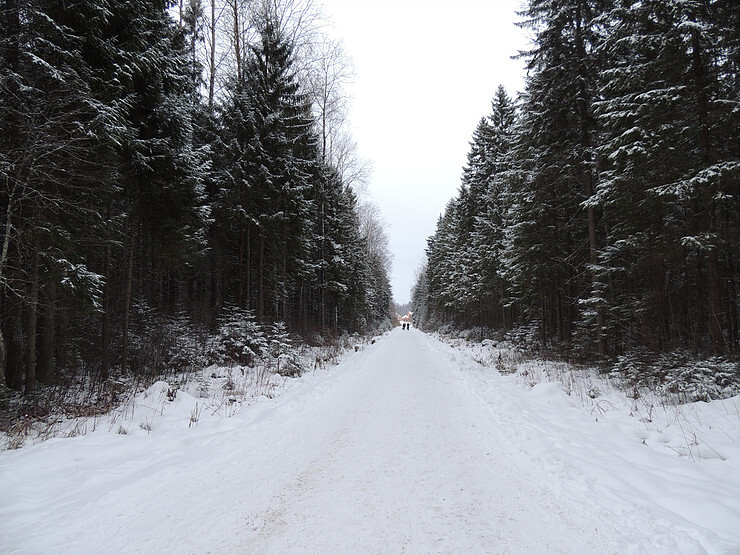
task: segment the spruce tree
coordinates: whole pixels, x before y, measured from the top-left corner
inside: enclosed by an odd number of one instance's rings
[[[610,280],[609,316],[612,329],[628,329],[617,349],[622,350],[642,344],[661,349],[688,344],[721,352],[737,344],[737,302],[731,289],[723,285],[736,279],[737,239],[737,205],[733,192],[738,181],[737,82],[730,74],[733,31],[726,26],[725,19],[733,20],[723,3],[669,2],[622,2],[608,14],[609,34],[603,48],[605,55],[597,113],[605,128],[602,154],[607,161],[599,194],[608,224],[608,234],[602,256],[605,281]]]
[[[254,150],[254,156],[259,162],[258,174],[254,176],[261,212],[258,216],[261,274],[269,267],[273,277],[268,292],[261,293],[262,302],[258,307],[258,315],[264,315],[266,306],[272,305],[274,316],[286,317],[286,303],[300,276],[309,270],[303,265],[307,257],[309,236],[307,225],[310,220],[311,208],[309,191],[317,174],[316,139],[312,132],[312,120],[309,101],[306,96],[301,94],[293,65],[294,61],[292,46],[268,17],[260,30],[261,42],[253,48],[245,72],[245,76],[255,116],[255,136],[259,142],[260,151]],[[263,289],[268,288],[263,279]]]
[[[7,357],[7,379],[12,388],[20,388],[24,372],[26,392],[33,391],[37,378],[48,382],[55,377],[55,357],[64,358],[57,346],[65,339],[56,333],[57,311],[60,302],[79,311],[89,307],[99,310],[104,277],[93,271],[94,260],[87,246],[94,242],[100,229],[103,199],[114,190],[117,172],[114,148],[121,135],[121,112],[96,95],[94,74],[89,63],[86,35],[71,24],[78,7],[40,0],[6,3],[3,7],[2,56],[0,70],[0,115],[4,129],[0,142],[0,169],[3,185],[0,195],[3,211],[2,255],[0,259],[0,303],[3,307],[3,333],[11,337]],[[84,14],[104,15],[104,10],[88,5]]]
[[[476,168],[475,175],[485,180],[485,188],[481,199],[479,212],[476,216],[471,241],[474,253],[477,278],[475,284],[476,294],[480,301],[480,323],[500,328],[506,328],[505,306],[509,287],[503,276],[500,260],[502,255],[505,226],[505,217],[508,210],[511,193],[511,142],[516,113],[514,104],[503,87],[499,86],[492,102],[492,113],[486,120],[482,121],[474,138],[474,144],[480,144],[470,152],[479,152],[469,165]]]
[[[554,339],[560,344],[570,344],[577,325],[584,315],[580,304],[597,295],[597,278],[593,269],[597,254],[596,217],[592,198],[595,187],[594,153],[596,126],[592,111],[596,80],[595,50],[599,43],[594,19],[601,14],[603,2],[587,0],[532,0],[524,13],[526,19],[523,25],[536,33],[535,45],[527,55],[529,74],[523,99],[522,114],[518,129],[515,153],[522,180],[511,210],[506,256],[517,295],[529,318],[539,319],[542,341]],[[595,318],[589,323],[588,337],[577,338],[589,350],[604,351],[603,334],[599,319]]]

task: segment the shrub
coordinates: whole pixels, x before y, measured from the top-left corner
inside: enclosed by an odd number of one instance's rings
[[[254,314],[249,310],[230,305],[225,307],[222,314],[217,323],[217,332],[210,342],[207,352],[208,363],[224,365],[234,363],[251,367],[254,363],[266,350],[268,345],[264,333],[259,325],[255,320]]]
[[[611,376],[625,381],[630,387],[656,390],[670,400],[681,403],[727,398],[740,393],[740,364],[717,357],[701,359],[686,351],[675,351],[667,353],[657,354],[645,349],[639,349],[619,357],[611,371]]]
[[[269,354],[275,361],[277,366],[276,371],[281,375],[294,377],[302,375],[303,370],[302,364],[298,355],[297,349],[293,347],[293,343],[287,330],[287,325],[283,322],[276,322],[271,329],[269,344]]]

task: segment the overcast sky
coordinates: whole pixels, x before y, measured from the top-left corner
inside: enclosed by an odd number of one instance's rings
[[[408,302],[416,271],[423,260],[427,237],[433,233],[438,218],[448,201],[456,194],[474,128],[481,117],[490,113],[492,96],[501,83],[513,98],[523,88],[524,60],[512,60],[510,56],[527,47],[526,33],[514,25],[522,0],[323,0],[324,9],[354,66],[356,77],[349,91],[353,98],[350,114],[350,125],[361,155],[372,161],[374,169],[369,188],[369,198],[379,205],[389,226],[390,245],[394,259],[391,281],[395,300],[400,303]]]

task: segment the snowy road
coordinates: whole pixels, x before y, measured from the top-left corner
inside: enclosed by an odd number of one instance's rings
[[[77,438],[52,440],[22,450],[0,454],[0,553],[687,553],[734,553],[740,545],[736,537],[719,537],[686,512],[631,499],[630,488],[650,490],[652,465],[641,475],[618,444],[613,454],[595,446],[607,427],[584,420],[582,413],[549,401],[557,394],[547,384],[534,393],[521,392],[495,375],[476,370],[465,356],[421,332],[395,330],[360,352],[351,353],[339,367],[299,380],[278,398],[249,407],[229,419],[214,419],[190,429],[184,419],[151,423],[151,433],[96,433]],[[718,487],[711,500],[718,508],[712,515],[729,521],[722,529],[732,531],[738,513],[735,495]],[[736,465],[708,469],[722,477],[737,470]],[[602,464],[597,457],[607,460],[592,476],[579,463]],[[663,470],[675,457],[656,462],[655,473]],[[613,460],[615,467],[599,474]],[[579,464],[563,463],[569,456]]]
[[[505,453],[505,439],[496,435],[489,416],[461,384],[459,371],[451,372],[448,365],[440,364],[439,355],[423,334],[406,332],[394,334],[369,352],[353,377],[336,389],[318,416],[321,432],[313,438],[318,452],[299,476],[283,485],[266,511],[256,516],[254,533],[245,537],[243,545],[253,552],[439,552],[596,552],[606,542],[591,522],[580,522],[570,512],[570,504],[560,504],[548,490],[533,484],[523,469]]]

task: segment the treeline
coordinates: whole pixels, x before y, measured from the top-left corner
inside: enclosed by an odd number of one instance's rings
[[[177,354],[161,352],[165,343],[176,344],[179,336],[225,327],[224,318],[253,319],[258,325],[285,321],[292,331],[306,335],[368,330],[387,319],[391,300],[387,249],[372,210],[362,210],[354,189],[366,168],[355,154],[342,122],[343,96],[340,85],[347,73],[346,60],[310,25],[311,5],[295,1],[219,2],[181,1],[177,11],[165,0],[1,0],[0,5],[0,219],[0,377],[10,388],[32,392],[38,383],[56,383],[82,374],[105,380],[114,372],[157,372]]]
[[[413,291],[415,316],[421,325],[479,326],[505,332],[526,330],[539,345],[589,357],[603,357],[644,349],[657,352],[684,348],[698,353],[737,356],[740,333],[740,3],[730,0],[531,0],[520,15],[533,36],[532,50],[522,54],[527,60],[526,88],[516,103],[500,87],[492,101],[492,113],[481,120],[473,136],[458,195],[450,201],[428,241],[427,260]]]

